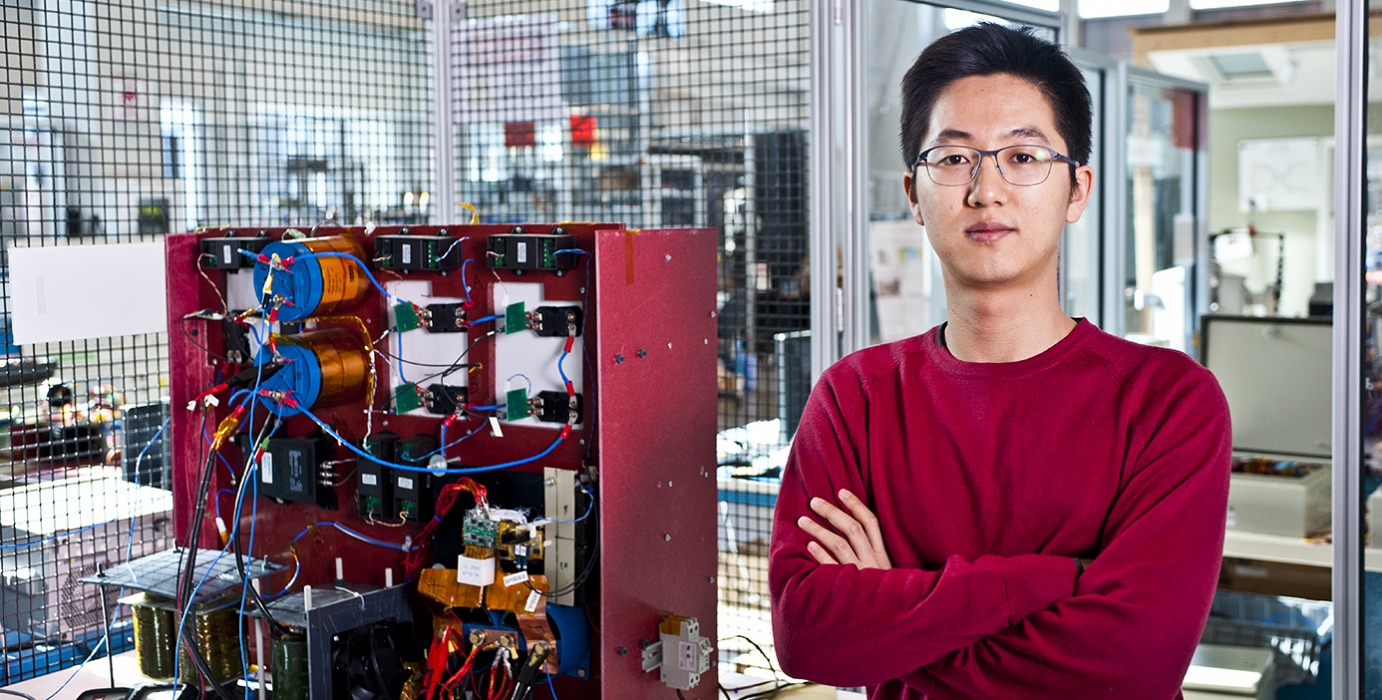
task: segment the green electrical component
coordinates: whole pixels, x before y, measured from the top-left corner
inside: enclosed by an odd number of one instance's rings
[[[507,305],[505,312],[505,333],[510,334],[517,333],[527,329],[528,322],[524,301]]]
[[[465,514],[463,525],[463,541],[465,545],[494,549],[498,547],[499,541],[498,522],[474,511],[470,511]]]
[[[274,671],[274,700],[308,700],[310,690],[307,643],[305,637],[297,635],[285,635],[271,640],[271,649],[272,667]]]
[[[528,416],[530,412],[530,408],[528,402],[527,388],[519,388],[508,391],[506,397],[506,406],[507,416],[506,420],[511,421],[519,420]]]
[[[399,387],[395,393],[394,400],[395,413],[404,414],[423,407],[423,400],[416,384],[408,383]]]
[[[395,319],[395,330],[400,333],[410,331],[420,327],[421,324],[416,307],[412,303],[403,302],[397,304],[393,307]]]

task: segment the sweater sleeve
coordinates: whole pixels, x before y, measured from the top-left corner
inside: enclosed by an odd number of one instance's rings
[[[863,418],[866,410],[857,377],[826,373],[813,392],[805,407],[783,477],[773,523],[769,571],[774,637],[778,659],[786,674],[836,686],[874,685],[894,679],[996,633],[1073,594],[1078,563],[1070,557],[1034,554],[1011,557],[986,556],[970,562],[954,556],[935,572],[916,569],[860,570],[853,565],[820,565],[805,549],[810,539],[795,522],[803,515],[811,516],[809,501],[818,496],[834,502],[841,487],[865,495],[860,470],[861,452],[865,452]]]
[[[1144,445],[1109,513],[1100,550],[1078,581],[1075,595],[901,678],[905,684],[929,694],[949,698],[1023,697],[1028,698],[1096,697],[1162,700],[1176,696],[1209,612],[1221,560],[1227,504],[1231,434],[1227,404],[1217,384],[1206,370],[1194,369],[1162,390],[1163,404],[1131,430],[1135,440]]]

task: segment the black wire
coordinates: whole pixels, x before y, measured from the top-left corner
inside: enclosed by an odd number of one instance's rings
[[[679,688],[676,691],[677,697],[681,700],[686,700],[686,699],[684,695]]]
[[[428,375],[422,378],[409,383],[410,384],[416,386],[435,378],[440,377],[444,378],[455,371],[460,369],[475,366],[473,363],[463,363],[462,361],[478,343],[496,333],[496,331],[490,331],[475,340],[459,355],[454,363],[448,366],[446,370]],[[397,398],[403,387],[401,387],[390,395],[388,403],[392,404]],[[389,353],[384,353],[387,357]]]
[[[454,370],[474,366],[474,363],[466,363],[454,362],[449,364],[429,363],[423,363],[401,358],[392,354],[376,345],[375,350],[389,359],[402,363],[421,367],[436,368],[440,368]]]
[[[197,316],[184,316],[180,321],[179,326],[185,338],[196,347],[202,350],[212,357],[219,359],[229,364],[236,364],[224,355],[212,351],[207,346],[200,343],[189,332],[187,328],[187,321],[195,319],[208,321],[210,320]]]
[[[270,626],[273,632],[278,635],[288,634],[289,630],[272,616],[259,592],[250,585],[245,563],[244,555],[240,545],[238,522],[232,525],[231,543],[238,572],[249,596]],[[237,505],[242,503],[251,479],[242,478],[236,500]],[[277,425],[270,431],[267,422],[261,432],[261,441],[265,434],[271,434],[277,430]],[[249,448],[251,461],[259,440]],[[248,466],[246,471],[248,475]]]
[[[721,694],[724,696],[725,700],[733,700],[728,691],[722,684],[716,684]]]
[[[773,675],[773,680],[780,680],[780,676],[771,659],[762,648],[752,639],[742,634],[727,637],[720,640],[721,642],[732,639],[741,639],[748,642],[764,659]]]
[[[0,694],[10,695],[26,699],[27,700],[36,700],[34,697],[21,692],[0,688]]]
[[[193,509],[188,540],[187,557],[175,612],[179,616],[178,629],[181,632],[191,660],[199,673],[222,700],[234,700],[216,679],[214,672],[205,658],[194,635],[185,633],[185,614],[189,611],[192,604],[192,581],[195,573],[199,536],[204,519],[211,479],[218,450],[211,450],[203,470],[201,485],[197,493],[197,506]]]

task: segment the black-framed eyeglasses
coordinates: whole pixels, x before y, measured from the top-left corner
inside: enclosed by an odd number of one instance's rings
[[[966,186],[974,180],[984,157],[993,156],[1001,175],[1006,182],[1018,186],[1033,186],[1041,184],[1047,180],[1056,161],[1066,162],[1073,168],[1079,165],[1076,161],[1046,146],[1034,145],[1015,145],[993,150],[985,150],[962,146],[943,145],[924,150],[917,157],[913,167],[924,166],[931,180],[941,186]]]

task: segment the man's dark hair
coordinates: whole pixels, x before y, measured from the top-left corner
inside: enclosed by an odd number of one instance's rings
[[[1033,84],[1051,105],[1059,135],[1066,141],[1067,156],[1082,164],[1088,163],[1091,146],[1091,98],[1081,73],[1059,46],[1035,36],[1031,28],[1014,29],[986,22],[957,31],[939,39],[926,48],[902,80],[901,151],[907,168],[912,167],[927,131],[934,106],[942,91],[952,83],[965,77],[1009,74]]]

